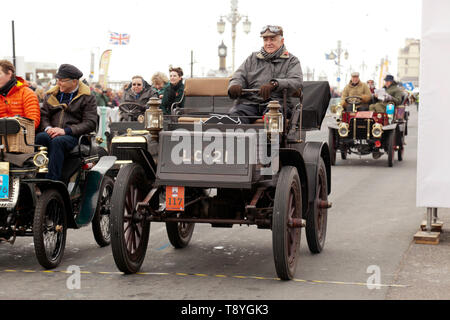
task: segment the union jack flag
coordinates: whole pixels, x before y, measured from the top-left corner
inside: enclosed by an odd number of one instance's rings
[[[130,39],[130,35],[125,33],[110,32],[110,38],[109,43],[115,45],[125,45],[129,44]]]

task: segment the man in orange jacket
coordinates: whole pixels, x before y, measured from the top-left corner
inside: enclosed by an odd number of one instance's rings
[[[23,79],[15,75],[15,69],[12,63],[7,60],[0,60],[0,118],[18,115],[34,120],[35,129],[37,129],[40,123],[40,109],[38,99],[35,93],[29,87],[27,82]]]

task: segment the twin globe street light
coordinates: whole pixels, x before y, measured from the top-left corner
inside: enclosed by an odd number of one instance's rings
[[[228,15],[224,16],[220,16],[220,20],[217,23],[217,29],[220,34],[223,34],[225,30],[225,21],[222,19],[224,18],[230,22],[232,27],[232,71],[235,72],[235,47],[236,31],[236,27],[240,20],[245,17],[245,21],[243,21],[243,30],[247,35],[250,31],[251,23],[246,15],[241,15],[238,11],[237,6],[238,0],[231,0],[231,11]]]

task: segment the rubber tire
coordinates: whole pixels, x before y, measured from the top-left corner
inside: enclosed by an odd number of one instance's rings
[[[107,231],[107,235],[103,234],[101,226],[102,212],[104,212],[101,207],[102,203],[105,201],[103,195],[105,188],[109,188],[110,190],[109,210],[111,207],[112,194],[114,189],[114,179],[108,176],[104,176],[101,187],[99,191],[99,197],[98,202],[94,216],[92,222],[92,229],[94,237],[97,243],[100,247],[104,247],[110,245],[111,238],[110,225],[110,210],[105,214],[109,216],[107,226],[108,230]]]
[[[336,135],[334,131],[334,129],[329,129],[329,134],[328,143],[330,154],[330,161],[333,166],[336,164]]]
[[[319,200],[328,201],[328,184],[326,167],[324,162],[322,158],[320,158],[319,163],[317,170],[316,184],[315,189],[316,195],[314,203],[310,208],[307,214],[306,221],[306,236],[309,249],[311,253],[316,254],[321,253],[323,249],[325,244],[327,225],[327,209],[321,209],[325,212],[323,214],[322,229],[322,237],[323,238],[319,239],[318,220],[319,219],[318,214],[319,216],[318,202]],[[319,195],[320,187],[322,187],[322,197],[320,200]],[[320,180],[321,184],[318,184]]]
[[[272,220],[272,239],[275,267],[278,277],[282,280],[290,280],[294,277],[297,265],[300,250],[301,230],[300,228],[296,229],[297,234],[296,236],[297,242],[294,248],[295,250],[293,263],[289,264],[288,250],[288,246],[287,242],[288,238],[288,219],[287,215],[288,213],[287,209],[291,187],[295,183],[298,187],[297,202],[296,218],[302,218],[302,195],[300,179],[296,168],[292,166],[283,166],[280,172],[275,192]]]
[[[125,243],[124,234],[124,216],[126,195],[131,184],[139,186],[141,193],[136,202],[142,201],[147,194],[150,188],[150,184],[146,177],[144,170],[139,164],[133,163],[125,166],[120,169],[115,182],[111,207],[110,227],[111,233],[111,246],[114,260],[118,269],[126,274],[130,274],[138,272],[144,260],[148,244],[150,229],[150,223],[144,219],[141,234],[139,246],[134,256],[130,255]]]
[[[42,192],[42,195],[37,198],[33,221],[33,236],[35,253],[38,261],[44,268],[49,269],[56,268],[60,263],[63,257],[65,248],[67,233],[67,217],[63,198],[57,190],[53,189],[47,189]],[[55,258],[49,258],[46,253],[44,241],[44,225],[47,214],[47,207],[52,200],[56,200],[62,209],[61,225],[63,229],[62,233],[62,237],[58,247],[59,252]]]
[[[393,130],[389,135],[387,142],[388,163],[388,167],[393,167],[394,156],[395,152],[394,144],[395,138],[395,134]]]
[[[195,226],[195,223],[187,223],[188,232],[186,235],[182,235],[180,231],[181,223],[175,222],[166,222],[166,229],[169,240],[173,247],[177,249],[181,249],[187,247],[192,237]]]

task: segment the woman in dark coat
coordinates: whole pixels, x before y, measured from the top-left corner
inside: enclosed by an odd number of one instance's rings
[[[183,108],[184,106],[184,85],[182,80],[183,72],[181,68],[173,68],[169,69],[170,75],[169,83],[164,87],[164,92],[161,105],[161,108],[166,115],[170,114],[173,103],[178,103],[178,107]]]

